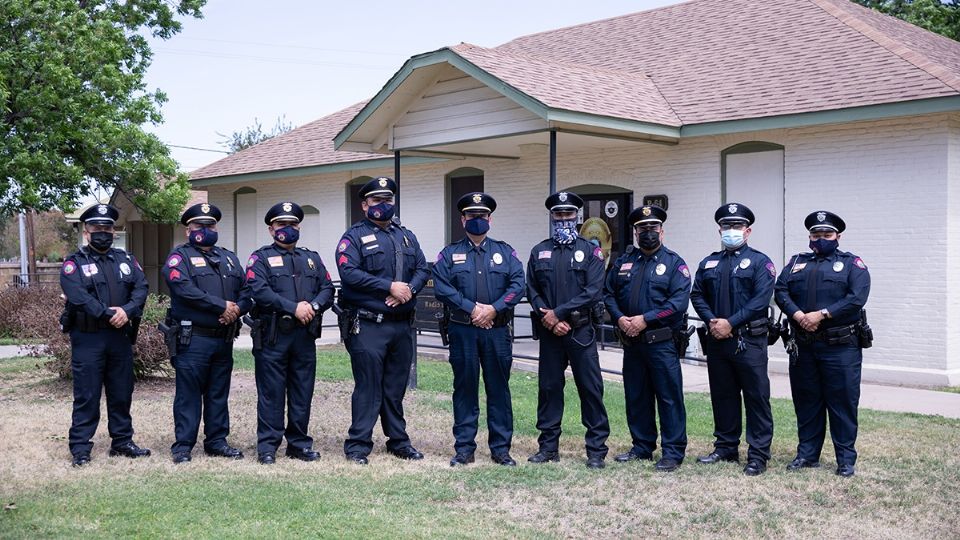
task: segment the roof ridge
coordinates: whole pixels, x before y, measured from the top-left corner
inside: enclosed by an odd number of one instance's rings
[[[937,79],[950,88],[960,92],[960,77],[937,61],[902,42],[891,37],[868,22],[839,7],[831,0],[808,0],[812,3],[847,26],[876,43],[893,54]],[[870,9],[853,3],[858,8],[868,10]],[[938,34],[930,32],[939,37],[943,37]],[[878,12],[876,13],[883,16],[888,16]],[[895,18],[898,22],[907,23]]]

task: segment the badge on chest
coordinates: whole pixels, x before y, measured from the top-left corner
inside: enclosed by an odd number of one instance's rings
[[[202,257],[190,257],[191,264],[195,267],[206,267],[207,265],[205,258],[201,256]]]
[[[81,265],[81,269],[85,277],[91,277],[99,273],[99,269],[96,264],[89,264]]]
[[[269,267],[283,267],[283,260],[282,256],[272,256],[267,259]]]

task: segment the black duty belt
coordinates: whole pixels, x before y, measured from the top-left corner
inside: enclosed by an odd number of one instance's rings
[[[450,322],[451,322],[463,325],[472,325],[472,319],[470,315],[464,311],[459,309],[450,311]],[[498,313],[493,320],[493,327],[503,327],[508,325],[511,319],[511,310],[505,310]]]
[[[817,341],[823,342],[829,345],[837,345],[856,344],[858,341],[858,323],[853,324],[823,329],[819,329],[814,332],[808,332],[796,327],[797,333],[797,341],[801,343],[808,344]]]
[[[354,310],[360,319],[380,323],[384,321],[390,321],[394,322],[401,321],[409,321],[415,317],[415,310],[401,313],[389,313],[377,312],[361,308]]]
[[[735,328],[733,333],[738,336],[745,337],[751,337],[766,336],[769,329],[769,321],[766,317],[745,323]]]
[[[229,330],[233,328],[232,326],[228,327],[213,328],[205,327],[201,327],[194,325],[192,328],[193,335],[206,337],[221,338],[226,338]]]

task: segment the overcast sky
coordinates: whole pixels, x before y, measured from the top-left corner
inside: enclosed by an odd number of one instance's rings
[[[678,3],[674,0],[606,0],[576,1],[514,0],[451,1],[357,2],[210,0],[204,10],[204,19],[185,21],[183,32],[167,41],[153,41],[154,60],[147,76],[147,88],[164,90],[169,100],[162,108],[165,122],[151,129],[167,144],[223,151],[220,133],[227,134],[253,124],[255,117],[268,129],[282,116],[296,127],[373,96],[410,56],[463,42],[490,47],[524,35]],[[225,156],[218,153],[171,148],[183,171],[191,171]]]

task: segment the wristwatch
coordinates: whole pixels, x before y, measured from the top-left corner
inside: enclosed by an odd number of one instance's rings
[[[825,308],[824,308],[820,310],[821,316],[822,314],[824,318],[830,318],[830,312]]]
[[[311,305],[312,309],[316,312],[319,312],[320,310],[320,305],[316,302],[312,302]]]

